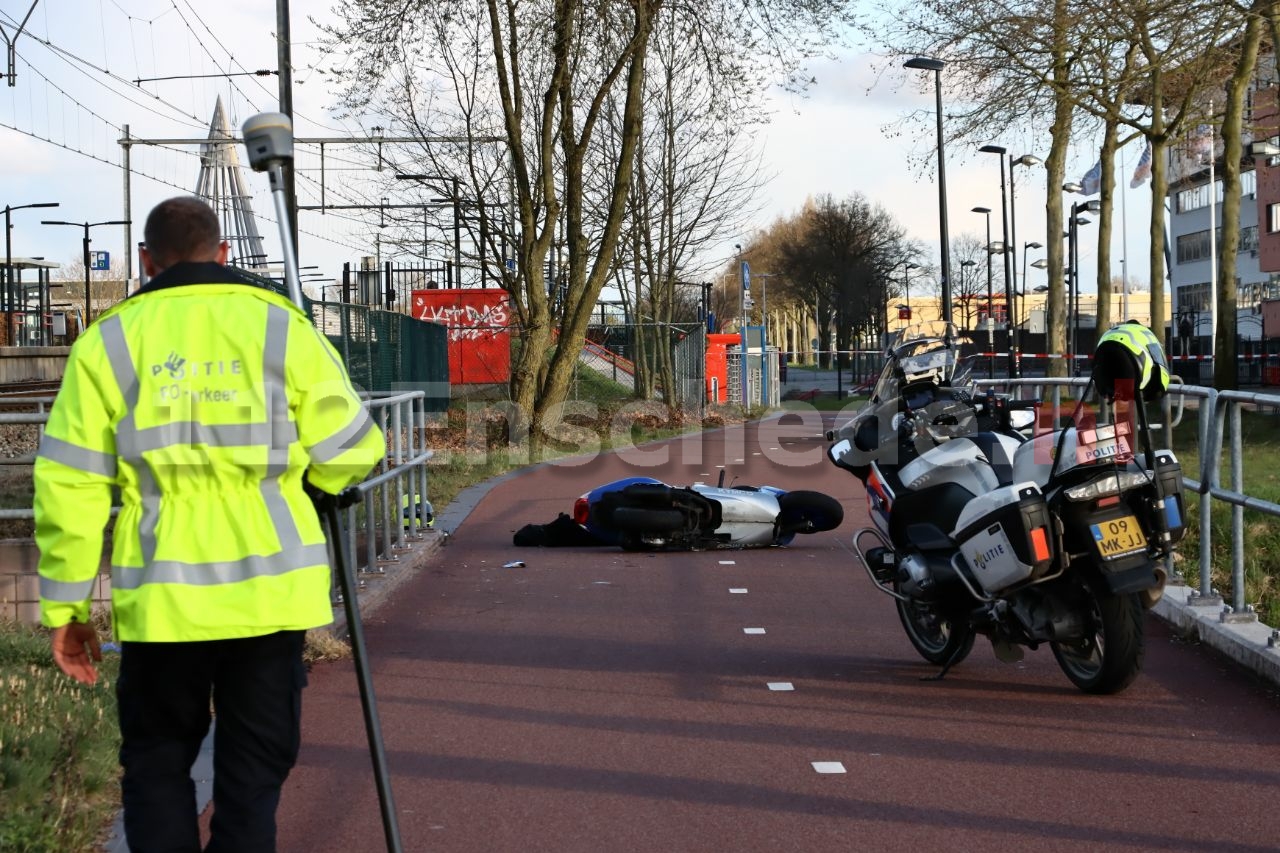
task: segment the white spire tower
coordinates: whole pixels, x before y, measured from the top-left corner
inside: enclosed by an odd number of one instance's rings
[[[237,151],[239,141],[230,130],[220,96],[218,96],[209,130],[209,141],[201,146],[201,166],[195,194],[209,202],[218,215],[224,239],[230,244],[229,263],[247,269],[267,267],[267,259],[252,207],[252,200],[247,190]]]

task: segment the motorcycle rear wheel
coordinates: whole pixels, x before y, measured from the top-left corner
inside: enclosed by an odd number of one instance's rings
[[[778,526],[783,533],[812,533],[828,531],[836,528],[842,523],[844,514],[842,505],[834,498],[821,492],[800,490],[785,493],[778,498],[779,509]]]
[[[1050,647],[1060,667],[1072,683],[1084,692],[1092,694],[1111,694],[1119,692],[1131,684],[1140,672],[1145,652],[1143,609],[1138,594],[1117,595],[1102,589],[1100,583],[1088,585],[1086,598],[1091,609],[1087,615],[1091,628],[1086,637],[1071,643],[1053,642]]]
[[[898,614],[908,639],[923,659],[935,665],[958,664],[968,656],[974,644],[975,634],[970,626],[945,617],[932,605],[920,602],[895,599]]]

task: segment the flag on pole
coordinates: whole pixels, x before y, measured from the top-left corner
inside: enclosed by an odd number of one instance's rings
[[[1100,192],[1101,178],[1101,163],[1100,160],[1081,178],[1081,187],[1080,194],[1087,196],[1095,195]]]
[[[1148,141],[1143,153],[1138,162],[1132,178],[1130,182],[1130,188],[1137,188],[1146,182],[1151,174],[1152,148],[1150,141]]]

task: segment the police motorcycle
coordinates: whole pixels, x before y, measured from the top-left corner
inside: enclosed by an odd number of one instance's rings
[[[789,491],[771,486],[725,485],[723,470],[716,486],[699,482],[687,487],[675,487],[647,477],[627,478],[599,486],[575,500],[572,519],[601,544],[616,544],[627,550],[690,550],[782,546],[789,544],[797,535],[834,530],[843,520],[843,507],[834,497],[815,491]]]
[[[1101,420],[1083,406],[1091,386],[1107,397],[1139,374],[1136,358],[1108,350],[1106,359],[1095,356],[1095,372],[1066,428],[1053,429],[1036,416],[1040,403],[976,392],[958,366],[950,334],[942,341],[916,340],[893,348],[870,403],[829,437],[829,459],[863,480],[873,526],[854,533],[855,552],[876,587],[893,598],[908,640],[925,660],[942,667],[938,679],[966,658],[980,633],[988,638],[998,659],[1011,663],[1046,642],[1069,680],[1085,693],[1108,694],[1124,690],[1140,672],[1144,651],[1143,609],[1158,601],[1167,578],[1160,562],[1183,536],[1185,512],[1181,469],[1172,451],[1154,448],[1144,406],[1116,399],[1115,416]]]

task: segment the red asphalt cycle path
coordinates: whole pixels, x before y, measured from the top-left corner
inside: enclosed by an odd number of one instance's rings
[[[867,521],[861,484],[822,457],[821,426],[815,416],[737,427],[579,464],[542,466],[493,487],[435,558],[365,622],[404,849],[409,851],[1234,850],[1276,850],[1280,842],[1280,698],[1246,674],[1149,618],[1146,669],[1129,691],[1108,698],[1082,695],[1062,675],[1046,647],[1011,665],[997,662],[981,637],[970,657],[940,683],[919,680],[935,671],[909,647],[889,598],[875,591],[849,550],[850,535]],[[582,492],[622,475],[647,475],[676,485],[715,480],[723,464],[736,482],[821,490],[842,500],[847,518],[837,531],[800,537],[786,549],[639,554],[612,549],[517,549],[510,536],[522,524],[549,522]],[[304,696],[303,748],[279,811],[281,853],[381,850],[384,838],[351,662],[316,665]],[[845,774],[819,774],[812,762],[841,762]],[[769,682],[790,682],[792,691],[770,691]]]

